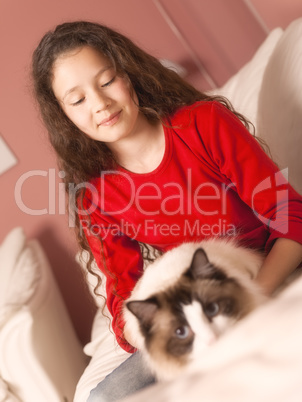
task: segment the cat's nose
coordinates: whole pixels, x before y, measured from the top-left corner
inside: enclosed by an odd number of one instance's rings
[[[205,330],[202,332],[200,332],[200,337],[207,347],[213,344],[217,341],[218,337],[218,336],[212,328],[207,328],[207,330],[203,329]]]

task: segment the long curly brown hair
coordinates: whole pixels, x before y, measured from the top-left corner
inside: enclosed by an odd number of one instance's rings
[[[46,33],[33,53],[32,64],[32,72],[34,92],[43,120],[48,132],[50,141],[57,154],[59,167],[65,172],[64,183],[68,194],[70,182],[76,185],[90,180],[102,171],[114,168],[115,164],[114,155],[104,143],[91,139],[74,125],[65,114],[55,96],[52,88],[53,72],[53,66],[58,57],[69,52],[84,46],[90,46],[100,52],[110,60],[115,69],[116,73],[128,79],[138,98],[140,110],[151,124],[164,120],[182,106],[192,104],[197,101],[219,101],[229,109],[249,128],[250,124],[243,116],[235,111],[228,100],[222,97],[208,95],[197,90],[182,78],[174,71],[163,66],[159,60],[141,49],[125,36],[107,27],[97,23],[82,21],[64,23],[58,26],[52,31]],[[74,208],[76,220],[76,231],[80,248],[89,251],[90,256],[88,267],[90,273],[93,257],[85,237],[81,235],[79,216]],[[82,190],[77,195],[78,199],[84,196]]]

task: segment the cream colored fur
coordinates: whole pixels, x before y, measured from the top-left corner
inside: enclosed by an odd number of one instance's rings
[[[195,243],[185,243],[169,251],[159,258],[153,263],[149,265],[143,275],[134,288],[130,297],[127,301],[136,300],[144,300],[156,293],[163,291],[178,281],[180,277],[190,266],[194,252],[201,247],[205,250],[209,260],[212,264],[224,271],[229,276],[236,278],[238,282],[252,290],[254,293],[259,295],[258,300],[260,305],[265,300],[257,286],[254,280],[263,262],[263,255],[256,251],[238,245],[235,240],[223,239],[210,239]],[[179,374],[180,367],[176,367],[171,373],[171,367],[168,361],[166,366],[164,359],[159,363],[153,360],[146,350],[144,337],[141,333],[137,318],[125,307],[124,309],[125,327],[125,333],[128,334],[134,346],[141,351],[146,360],[146,362],[159,378],[164,379],[170,379]]]

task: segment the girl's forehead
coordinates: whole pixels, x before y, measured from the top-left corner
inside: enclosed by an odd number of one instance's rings
[[[66,53],[62,54],[62,56],[57,58],[53,65],[52,76],[52,88],[57,98],[62,99],[66,93],[70,92],[72,88],[81,87],[99,78],[107,71],[112,70],[112,64],[108,58],[95,49],[87,46],[78,48]]]
[[[91,47],[87,46],[83,46],[63,53],[53,62],[52,72],[53,80],[56,76],[64,74],[67,78],[71,75],[75,75],[92,74],[96,74],[100,71],[108,69],[113,67],[112,63],[109,58],[105,56],[99,51]]]
[[[80,46],[67,50],[66,50],[61,53],[56,57],[55,62],[58,61],[63,61],[66,59],[71,59],[69,58],[75,59],[79,56],[80,57],[82,57],[90,59],[102,59],[102,61],[109,61],[109,58],[106,56],[99,50],[93,47],[86,45],[82,45],[84,46]]]

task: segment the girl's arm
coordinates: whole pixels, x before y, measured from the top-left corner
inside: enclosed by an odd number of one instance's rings
[[[266,258],[263,265],[258,274],[256,281],[267,295],[271,295],[282,283],[290,273],[292,273],[302,261],[302,245],[295,241],[284,238],[278,238]]]
[[[273,293],[289,274],[295,270],[302,260],[302,197],[289,184],[278,168],[265,153],[259,144],[233,114],[219,104],[212,104],[209,114],[210,118],[199,121],[200,127],[205,126],[200,137],[202,143],[221,173],[233,183],[240,198],[248,205],[270,233],[265,245],[265,249],[270,251],[256,280],[263,289],[265,293],[269,295]],[[289,239],[278,237],[282,234],[286,234]],[[196,119],[202,115],[197,115]]]

